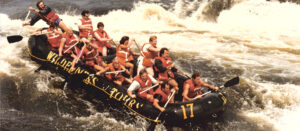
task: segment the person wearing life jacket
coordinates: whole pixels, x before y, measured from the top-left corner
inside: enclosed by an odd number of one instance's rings
[[[115,72],[116,71],[125,71],[128,75],[129,73],[129,72],[124,66],[120,65],[120,61],[119,63],[118,59],[114,58],[112,62],[113,63],[108,64],[107,67],[103,70],[105,71],[101,71],[101,73],[107,72],[111,72],[110,73],[105,75],[105,77],[109,80],[113,81],[116,84],[121,86],[125,80],[126,81],[130,84],[131,82],[132,84],[132,80],[129,79],[124,77],[122,74],[122,72]],[[115,73],[113,73],[114,71]]]
[[[31,20],[31,21],[23,23],[23,26],[27,25],[31,25],[31,26],[35,24],[35,23],[41,19],[45,21],[49,26],[51,22],[52,22],[58,25],[63,31],[67,31],[68,29],[67,27],[62,20],[63,19],[60,19],[58,15],[54,13],[50,7],[46,6],[42,0],[39,0],[36,5],[38,9],[34,9],[33,7],[29,7],[30,12],[31,11],[35,11],[37,14]]]
[[[134,60],[133,55],[140,55],[140,53],[136,53],[132,51],[130,47],[131,47],[132,43],[135,39],[131,39],[130,43],[129,41],[129,37],[127,36],[123,36],[120,41],[120,43],[117,47],[116,50],[117,48],[116,56],[121,65],[122,65],[129,68],[130,76],[131,79],[132,77],[133,70],[134,68],[134,64],[132,63],[130,63]]]
[[[158,56],[158,53],[160,49],[156,47],[157,43],[157,36],[150,36],[149,41],[149,43],[146,43],[142,46],[141,51],[141,55],[139,59],[140,61],[138,65],[138,73],[141,69],[146,68],[147,72],[151,75],[154,76],[153,66],[154,62],[154,58]]]
[[[157,84],[161,82],[155,79],[150,75],[149,75],[145,69],[142,69],[139,73],[134,79],[134,80],[130,86],[129,87],[127,91],[128,96],[130,96],[132,98],[136,98],[137,95],[142,99],[147,100],[150,102],[153,102],[153,89],[150,89],[150,90],[143,93],[140,93],[144,90],[147,89],[147,88],[152,86],[152,84]],[[135,91],[137,90],[137,94],[136,96],[133,92]]]
[[[97,50],[98,46],[93,44],[94,43],[89,42],[85,42],[87,43],[86,47],[83,51],[83,58],[85,62],[85,65],[88,67],[90,67],[96,71],[97,71],[96,75],[100,75],[100,72],[105,70],[103,69],[107,66],[106,63],[104,63],[102,59],[99,55]]]
[[[81,14],[82,16],[82,17],[77,23],[79,30],[79,34],[80,32],[79,37],[82,39],[88,39],[89,36],[92,35],[93,31],[92,21],[89,17],[89,15],[90,15],[88,10],[83,10]]]
[[[193,73],[192,78],[188,80],[187,79],[184,83],[183,91],[182,95],[183,97],[182,101],[184,102],[186,101],[190,101],[194,100],[195,97],[199,98],[198,99],[202,98],[202,90],[201,92],[202,86],[203,86],[207,87],[216,91],[218,90],[218,87],[215,87],[204,82],[200,80],[200,74],[196,72],[197,73]]]
[[[109,36],[104,29],[104,24],[102,22],[98,22],[97,27],[97,31],[96,29],[93,33],[93,36],[95,40],[94,42],[96,43],[99,48],[98,47],[98,51],[103,55],[101,56],[107,56],[107,52],[108,48],[112,48],[112,46],[108,43],[113,42],[112,38],[109,37]]]
[[[42,34],[46,34],[46,35],[48,39],[49,45],[50,43],[49,47],[51,50],[57,52],[60,44],[60,42],[62,38],[62,34],[63,34],[61,30],[59,29],[55,23],[51,23],[49,28],[43,31]]]
[[[73,33],[72,28],[69,28],[68,31],[65,32],[62,36],[62,38],[60,42],[59,51],[59,56],[61,57],[63,54],[63,52],[68,51],[64,54],[70,56],[74,59],[73,60],[72,65],[70,69],[72,72],[74,69],[74,68],[77,57],[76,55],[80,52],[80,49],[76,46],[75,46],[71,48],[74,44],[75,44],[79,45],[77,43],[79,42],[79,38],[75,35]],[[69,49],[70,48],[72,49]]]
[[[172,60],[169,56],[169,50],[166,48],[161,48],[160,52],[159,53],[159,57],[156,57],[155,60],[154,68],[156,72],[155,74],[156,74],[155,78],[159,79],[158,80],[166,82],[176,89],[177,91],[179,90],[178,85],[178,84],[175,79],[175,76],[173,72],[180,73],[181,73],[177,68],[176,69]]]
[[[175,91],[175,89],[173,88],[171,89],[169,84],[168,83],[164,83],[160,85],[159,88],[158,87],[154,93],[154,95],[153,106],[160,110],[162,113],[165,109],[165,108],[159,105],[161,104],[165,104],[168,100],[170,98],[168,98],[173,91]],[[174,96],[171,98],[169,103],[174,103]]]

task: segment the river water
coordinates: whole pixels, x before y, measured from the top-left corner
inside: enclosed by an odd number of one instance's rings
[[[216,86],[220,86],[227,80],[236,76],[240,76],[240,85],[224,89],[228,99],[227,109],[217,121],[196,125],[192,130],[250,130],[272,130],[286,131],[299,129],[300,111],[300,5],[292,3],[280,3],[276,1],[254,0],[236,0],[229,3],[216,1],[199,0],[154,0],[146,1],[124,0],[112,0],[108,1],[102,0],[65,0],[57,1],[45,0],[44,2],[55,10],[67,25],[77,29],[74,22],[80,18],[80,12],[84,9],[90,10],[94,26],[100,21],[104,22],[106,31],[117,42],[124,34],[135,38],[140,46],[147,41],[150,35],[158,35],[158,47],[168,47],[175,60],[176,66],[185,72],[190,74],[194,71],[201,71],[201,79]],[[29,6],[35,6],[36,1],[28,0],[0,0],[0,6],[0,130],[144,130],[148,123],[144,119],[130,113],[126,114],[108,107],[96,100],[86,100],[84,91],[74,91],[69,89],[61,76],[45,71],[33,72],[40,66],[31,60],[27,52],[28,34],[41,27],[47,26],[42,20],[32,27],[21,28]],[[10,44],[6,41],[7,36],[20,33],[25,37],[21,42]],[[165,126],[159,125],[156,130],[166,130]]]

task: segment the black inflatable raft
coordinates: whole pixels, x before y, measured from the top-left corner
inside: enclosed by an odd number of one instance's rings
[[[154,122],[164,122],[164,124],[171,126],[176,126],[181,127],[193,124],[221,111],[226,103],[226,97],[220,93],[211,93],[200,99],[193,101],[185,102],[181,102],[173,104],[169,104],[166,109],[161,115],[158,121],[154,121],[160,112],[159,110],[155,108],[152,104],[138,98],[132,99],[127,94],[126,88],[116,85],[112,82],[108,81],[105,77],[94,75],[95,72],[88,68],[83,65],[76,65],[75,72],[70,72],[71,63],[71,59],[65,56],[59,58],[58,54],[50,50],[47,45],[48,43],[46,35],[31,36],[28,43],[28,51],[31,59],[42,65],[54,70],[59,74],[67,78],[72,82],[78,83],[82,86],[79,88],[84,88],[88,90],[98,96],[101,101],[108,102],[111,107],[119,107],[127,109],[148,120]],[[188,78],[180,77],[176,77],[181,79],[179,83],[181,89],[183,82]]]

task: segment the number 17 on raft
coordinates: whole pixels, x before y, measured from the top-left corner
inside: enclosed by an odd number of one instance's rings
[[[193,108],[193,103],[189,103],[191,104],[186,104],[186,107],[189,108],[190,108],[190,112],[191,112],[189,117],[192,118],[194,117]],[[181,105],[181,106],[183,113],[183,119],[187,119],[187,115],[185,106],[183,105]]]

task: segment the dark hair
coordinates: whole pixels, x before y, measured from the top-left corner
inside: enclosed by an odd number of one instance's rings
[[[146,68],[142,69],[139,73],[140,76],[145,73],[147,73],[146,69],[144,69]]]
[[[157,39],[157,36],[150,36],[149,41],[150,42],[151,42],[155,39]]]
[[[165,85],[170,85],[166,82],[163,82],[161,85],[161,89],[163,89],[167,86]]]
[[[89,14],[89,11],[87,10],[83,10],[81,14],[82,16],[86,16],[84,15]]]
[[[129,37],[127,36],[123,36],[120,41],[120,44],[124,44],[125,42],[125,41],[129,40]]]
[[[98,22],[97,27],[98,28],[100,27],[98,26],[104,27],[104,26],[103,22]]]
[[[50,26],[48,27],[53,28],[55,28],[59,26],[54,22],[50,22]]]
[[[41,7],[40,9],[39,4],[43,2],[44,1],[40,0],[36,3],[37,8],[41,10]]]
[[[193,79],[197,78],[195,77],[200,77],[200,73],[198,72],[194,72],[192,76]]]
[[[168,52],[168,49],[164,47],[163,49],[162,47],[159,53],[159,56],[163,56],[161,55],[167,50]]]

